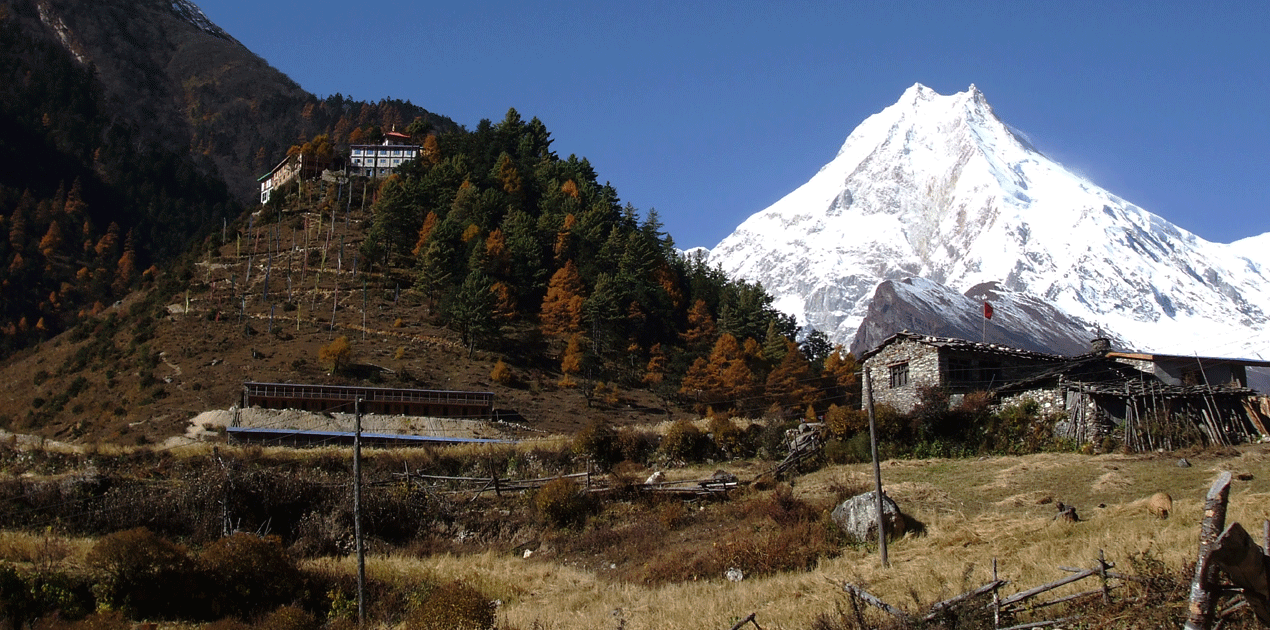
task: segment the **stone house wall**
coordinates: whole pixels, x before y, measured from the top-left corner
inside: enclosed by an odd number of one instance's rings
[[[940,362],[938,348],[910,339],[901,339],[883,348],[864,363],[872,382],[872,391],[875,404],[886,404],[903,413],[911,410],[918,402],[918,388],[923,385],[936,386],[940,384]],[[907,380],[902,384],[892,384],[892,371],[902,366],[907,366]]]

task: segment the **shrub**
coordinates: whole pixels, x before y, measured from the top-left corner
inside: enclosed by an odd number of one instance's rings
[[[512,372],[505,362],[500,358],[496,363],[490,374],[490,378],[495,382],[501,385],[508,385],[512,379]]]
[[[736,458],[745,456],[745,450],[744,434],[734,421],[725,416],[715,416],[710,419],[708,429],[716,447],[730,458]]]
[[[786,421],[788,422],[770,422],[758,437],[758,456],[770,460],[779,460],[784,458],[788,451],[788,445],[785,431],[798,427],[798,422]]]
[[[262,630],[316,630],[320,627],[314,615],[297,606],[287,605],[278,608],[259,619],[253,627]]]
[[[872,458],[868,432],[860,432],[847,439],[831,439],[826,442],[823,453],[826,461],[833,464],[846,464],[870,462]]]
[[[329,344],[322,346],[319,350],[318,359],[333,374],[344,371],[350,365],[352,352],[350,344],[346,336],[340,336]]]
[[[559,478],[550,482],[538,490],[534,497],[534,505],[538,512],[547,523],[555,527],[571,527],[584,523],[590,511],[591,503],[575,482],[568,479]]]
[[[617,442],[617,433],[610,422],[603,419],[598,419],[591,422],[575,436],[572,447],[574,452],[587,457],[600,468],[607,470],[613,465],[621,461],[622,455]]]
[[[212,543],[199,556],[200,564],[215,586],[211,609],[216,617],[233,616],[244,618],[255,616],[289,602],[295,598],[299,591],[300,579],[297,567],[276,536],[262,537],[247,533],[237,533]]]
[[[98,541],[86,556],[87,565],[97,573],[97,582],[93,589],[100,607],[117,610],[133,618],[199,618],[195,611],[202,609],[192,595],[202,591],[195,564],[189,557],[185,549],[143,528],[137,528],[107,535]]]
[[[623,459],[631,462],[646,463],[648,456],[656,449],[654,436],[647,432],[634,430],[628,427],[624,427],[618,430],[616,438],[616,445]]]
[[[489,630],[495,627],[495,608],[493,602],[474,588],[460,581],[456,581],[442,585],[434,590],[412,617],[410,626],[422,630]]]
[[[10,619],[14,628],[21,628],[29,620],[55,613],[59,616],[72,619],[82,617],[93,609],[93,600],[90,588],[87,582],[60,572],[21,573],[8,563],[0,563],[0,619]]]
[[[664,454],[672,459],[682,460],[686,462],[696,462],[703,458],[708,442],[706,436],[691,422],[687,420],[679,420],[674,423],[668,431],[661,444],[661,449]]]

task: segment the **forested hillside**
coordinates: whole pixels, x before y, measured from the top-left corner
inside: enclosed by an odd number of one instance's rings
[[[542,340],[545,356],[557,357],[564,384],[611,382],[650,388],[703,410],[759,412],[774,406],[784,411],[843,402],[853,383],[854,362],[814,333],[802,347],[795,343],[797,323],[772,307],[772,298],[758,285],[731,280],[699,258],[681,256],[653,210],[643,213],[620,200],[616,188],[600,181],[586,158],[556,156],[548,130],[537,118],[525,122],[513,108],[499,124],[484,120],[473,130],[425,136],[423,157],[380,184],[372,221],[360,250],[367,261],[382,267],[412,269],[415,286],[443,321],[461,333],[468,348],[504,346],[510,335],[520,347]]]
[[[453,122],[403,101],[358,102],[336,95],[318,100],[231,39],[218,38],[182,21],[169,4],[56,2],[38,9],[34,3],[17,0],[0,4],[0,163],[0,282],[0,357],[45,338],[110,304],[167,265],[205,235],[235,219],[256,196],[255,177],[281,159],[297,139],[324,134],[338,145],[418,120],[429,128],[455,129]]]

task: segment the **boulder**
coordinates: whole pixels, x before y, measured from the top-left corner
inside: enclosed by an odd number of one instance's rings
[[[861,542],[877,538],[877,502],[875,492],[868,492],[845,500],[833,510],[831,516],[835,523],[845,532]],[[906,531],[907,525],[906,519],[897,504],[883,492],[882,503],[888,538],[898,537]]]

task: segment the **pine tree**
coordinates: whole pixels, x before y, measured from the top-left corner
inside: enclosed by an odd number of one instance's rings
[[[133,232],[129,230],[126,240],[124,251],[116,266],[115,280],[111,283],[111,290],[118,296],[125,294],[132,285],[137,275],[135,249],[133,243]]]
[[[570,387],[576,384],[571,377],[580,373],[582,369],[584,356],[583,351],[583,339],[580,333],[575,333],[570,335],[561,363],[561,371],[563,375],[560,384],[561,386]]]
[[[497,228],[485,238],[485,254],[489,267],[488,272],[497,276],[503,277],[509,272],[510,264],[510,253],[502,230]]]
[[[680,335],[688,349],[701,349],[713,343],[718,335],[714,320],[704,300],[697,299],[688,313],[688,329]]]
[[[441,153],[436,135],[430,134],[424,140],[422,148],[422,155],[425,162],[430,166],[434,166],[441,161]]]
[[[469,359],[474,352],[476,345],[491,337],[498,329],[493,317],[494,305],[494,297],[491,291],[491,281],[480,269],[472,271],[468,274],[448,308],[447,317],[450,326],[459,332],[466,347]]]
[[[843,346],[837,345],[825,360],[821,376],[826,380],[827,389],[833,393],[832,399],[845,406],[858,407],[861,394],[861,388],[858,373],[860,367],[854,355],[846,351]]]
[[[667,368],[667,358],[661,344],[654,344],[649,351],[650,358],[646,365],[644,374],[641,380],[646,384],[656,386],[664,381]]]
[[[541,328],[544,335],[551,336],[561,336],[581,331],[583,305],[584,301],[582,281],[575,265],[571,259],[551,277],[548,287],[547,294],[542,303],[541,318]]]
[[[60,226],[57,221],[53,221],[50,225],[47,232],[41,240],[39,247],[41,253],[46,260],[53,258],[59,251],[63,243],[63,239]]]
[[[786,340],[784,356],[779,364],[768,376],[766,383],[766,395],[772,403],[787,409],[801,407],[815,402],[817,392],[810,363],[793,342]]]
[[[417,234],[417,240],[415,246],[412,251],[412,255],[419,256],[425,252],[428,242],[430,236],[437,226],[439,219],[437,213],[429,211],[426,216]]]

